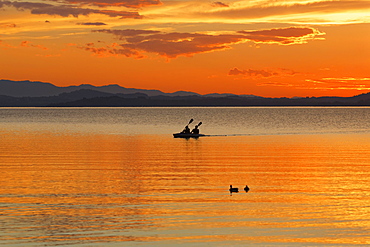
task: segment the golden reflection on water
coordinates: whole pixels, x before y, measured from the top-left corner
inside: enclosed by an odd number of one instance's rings
[[[74,245],[82,244],[123,242],[129,245],[141,240],[159,246],[186,243],[212,243],[216,245],[251,244],[268,245],[290,243],[318,245],[323,244],[370,244],[368,233],[370,229],[370,189],[367,181],[370,174],[370,134],[244,136],[224,137],[208,137],[187,140],[158,135],[142,135],[68,134],[37,132],[11,132],[1,131],[0,165],[3,176],[0,182],[1,234],[0,243],[28,245],[35,243]],[[239,188],[242,192],[230,194],[228,188],[230,184]],[[247,184],[252,189],[246,194],[242,189]]]

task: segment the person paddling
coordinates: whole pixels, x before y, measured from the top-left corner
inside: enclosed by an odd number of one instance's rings
[[[193,130],[190,132],[193,134],[199,134],[199,127],[202,123],[203,122],[199,122],[199,124],[195,126]]]
[[[189,127],[187,126],[193,122],[193,119],[191,119],[187,125],[186,125],[184,129],[181,133],[188,134],[192,133],[191,132]]]
[[[197,124],[191,132],[193,134],[199,134],[199,131],[198,126]]]
[[[190,134],[191,132],[189,127],[187,125],[181,133]]]

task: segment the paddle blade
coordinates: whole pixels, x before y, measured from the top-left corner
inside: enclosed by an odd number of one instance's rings
[[[188,124],[188,125],[192,123],[192,122],[195,120],[191,119]]]
[[[199,122],[198,125],[198,127],[203,123],[201,122]]]

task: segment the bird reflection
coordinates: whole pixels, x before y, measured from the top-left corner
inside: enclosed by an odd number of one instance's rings
[[[247,192],[251,189],[246,185],[244,188],[244,191]]]
[[[236,192],[235,193],[239,192],[238,188],[233,187],[235,188],[233,188],[231,184],[230,186],[230,190],[229,188],[230,193]]]
[[[240,190],[236,187],[232,187],[232,185],[230,185],[229,192],[230,190],[230,195],[232,195],[232,193],[238,193],[239,191]],[[247,184],[244,188],[244,190],[247,194],[250,189]]]

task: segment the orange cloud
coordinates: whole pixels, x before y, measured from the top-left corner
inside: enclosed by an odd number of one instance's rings
[[[48,50],[48,48],[44,47],[45,46],[31,44],[31,42],[27,41],[23,41],[22,43],[21,41],[21,46],[24,47],[33,47],[45,50]]]
[[[144,18],[137,12],[122,11],[104,10],[100,10],[98,13],[107,15],[111,17],[120,17],[120,19],[132,18],[133,19],[140,19]]]
[[[61,54],[48,54],[44,55],[40,54],[36,54],[37,57],[47,57],[45,58],[54,57],[61,57]]]
[[[317,1],[313,2],[297,3],[294,1],[291,3],[287,2],[275,1],[274,2],[268,1],[264,4],[258,1],[256,5],[251,5],[244,7],[231,6],[233,8],[223,8],[216,10],[218,11],[203,13],[198,13],[201,15],[231,19],[260,18],[283,15],[291,15],[313,13],[335,13],[343,11],[347,12],[348,11],[365,10],[369,10],[369,2],[360,0],[329,0],[325,1]]]
[[[311,80],[313,79],[306,79],[306,82],[309,83],[308,89],[312,89],[337,90],[357,90],[361,91],[362,90],[369,91],[370,89],[370,78],[360,78],[345,77],[341,78],[326,78]]]
[[[249,39],[257,43],[266,43],[286,45],[307,43],[308,40],[316,39],[317,36],[320,36],[326,34],[316,29],[307,27],[291,27],[287,28],[279,28],[266,30],[252,31],[240,31],[237,33],[247,34]]]
[[[179,56],[191,56],[195,54],[230,48],[228,45],[237,43],[244,40],[244,35],[212,35],[193,33],[162,33],[158,31],[142,30],[96,30],[95,32],[107,33],[115,35],[126,43],[120,44],[121,49],[133,51],[132,54],[137,54],[143,52],[156,53],[156,54],[170,58],[175,58]]]
[[[69,0],[65,1],[73,4],[77,3],[82,4],[91,4],[99,6],[120,6],[132,8],[138,8],[146,6],[154,5],[158,5],[163,4],[158,0],[110,0]]]
[[[1,40],[0,41],[0,47],[3,47],[3,49],[10,48],[16,48],[16,47],[9,44],[5,43]]]
[[[119,37],[119,39],[123,40],[127,37],[131,37],[143,35],[157,34],[161,33],[160,31],[148,30],[137,30],[133,29],[119,30],[114,30],[105,29],[101,30],[95,30],[92,32],[99,32],[112,34],[118,37]]]
[[[13,28],[17,27],[16,24],[12,23],[0,23],[0,28]]]
[[[297,88],[297,85],[291,84],[292,83],[282,82],[261,82],[255,85],[257,85],[257,86],[278,87],[293,87]]]
[[[0,47],[6,48],[19,49],[21,47],[32,47],[44,50],[48,50],[48,48],[41,45],[35,45],[33,44],[29,41],[22,41],[20,45],[19,46],[15,46],[5,43],[0,40]]]
[[[128,57],[143,58],[143,55],[142,55],[138,52],[134,50],[130,49],[119,48],[117,44],[115,42],[111,45],[106,46],[102,47],[98,47],[93,43],[88,43],[83,46],[77,46],[77,48],[82,49],[86,51],[92,52],[93,54],[101,57],[118,56],[120,55]]]
[[[241,70],[237,68],[234,68],[229,71],[228,75],[232,76],[236,76],[241,75],[244,77],[259,78],[263,78],[279,76],[289,76],[297,74],[298,73],[292,70],[286,69],[285,69],[265,70],[267,69],[259,70],[251,69]]]
[[[144,52],[157,54],[169,58],[175,58],[179,56],[192,56],[196,54],[227,49],[231,48],[230,45],[250,41],[258,43],[276,44],[301,44],[313,39],[318,35],[323,35],[316,29],[304,27],[292,27],[290,28],[285,28],[256,31],[241,31],[231,34],[221,34],[217,35],[194,33],[164,33],[159,31],[149,30],[136,30],[132,29],[120,30],[111,30],[109,29],[95,30],[93,32],[112,34],[118,39],[124,42],[118,45],[125,56],[143,57],[143,55],[137,56]],[[116,47],[112,54],[120,54]],[[90,51],[97,52],[97,50],[85,49]]]

